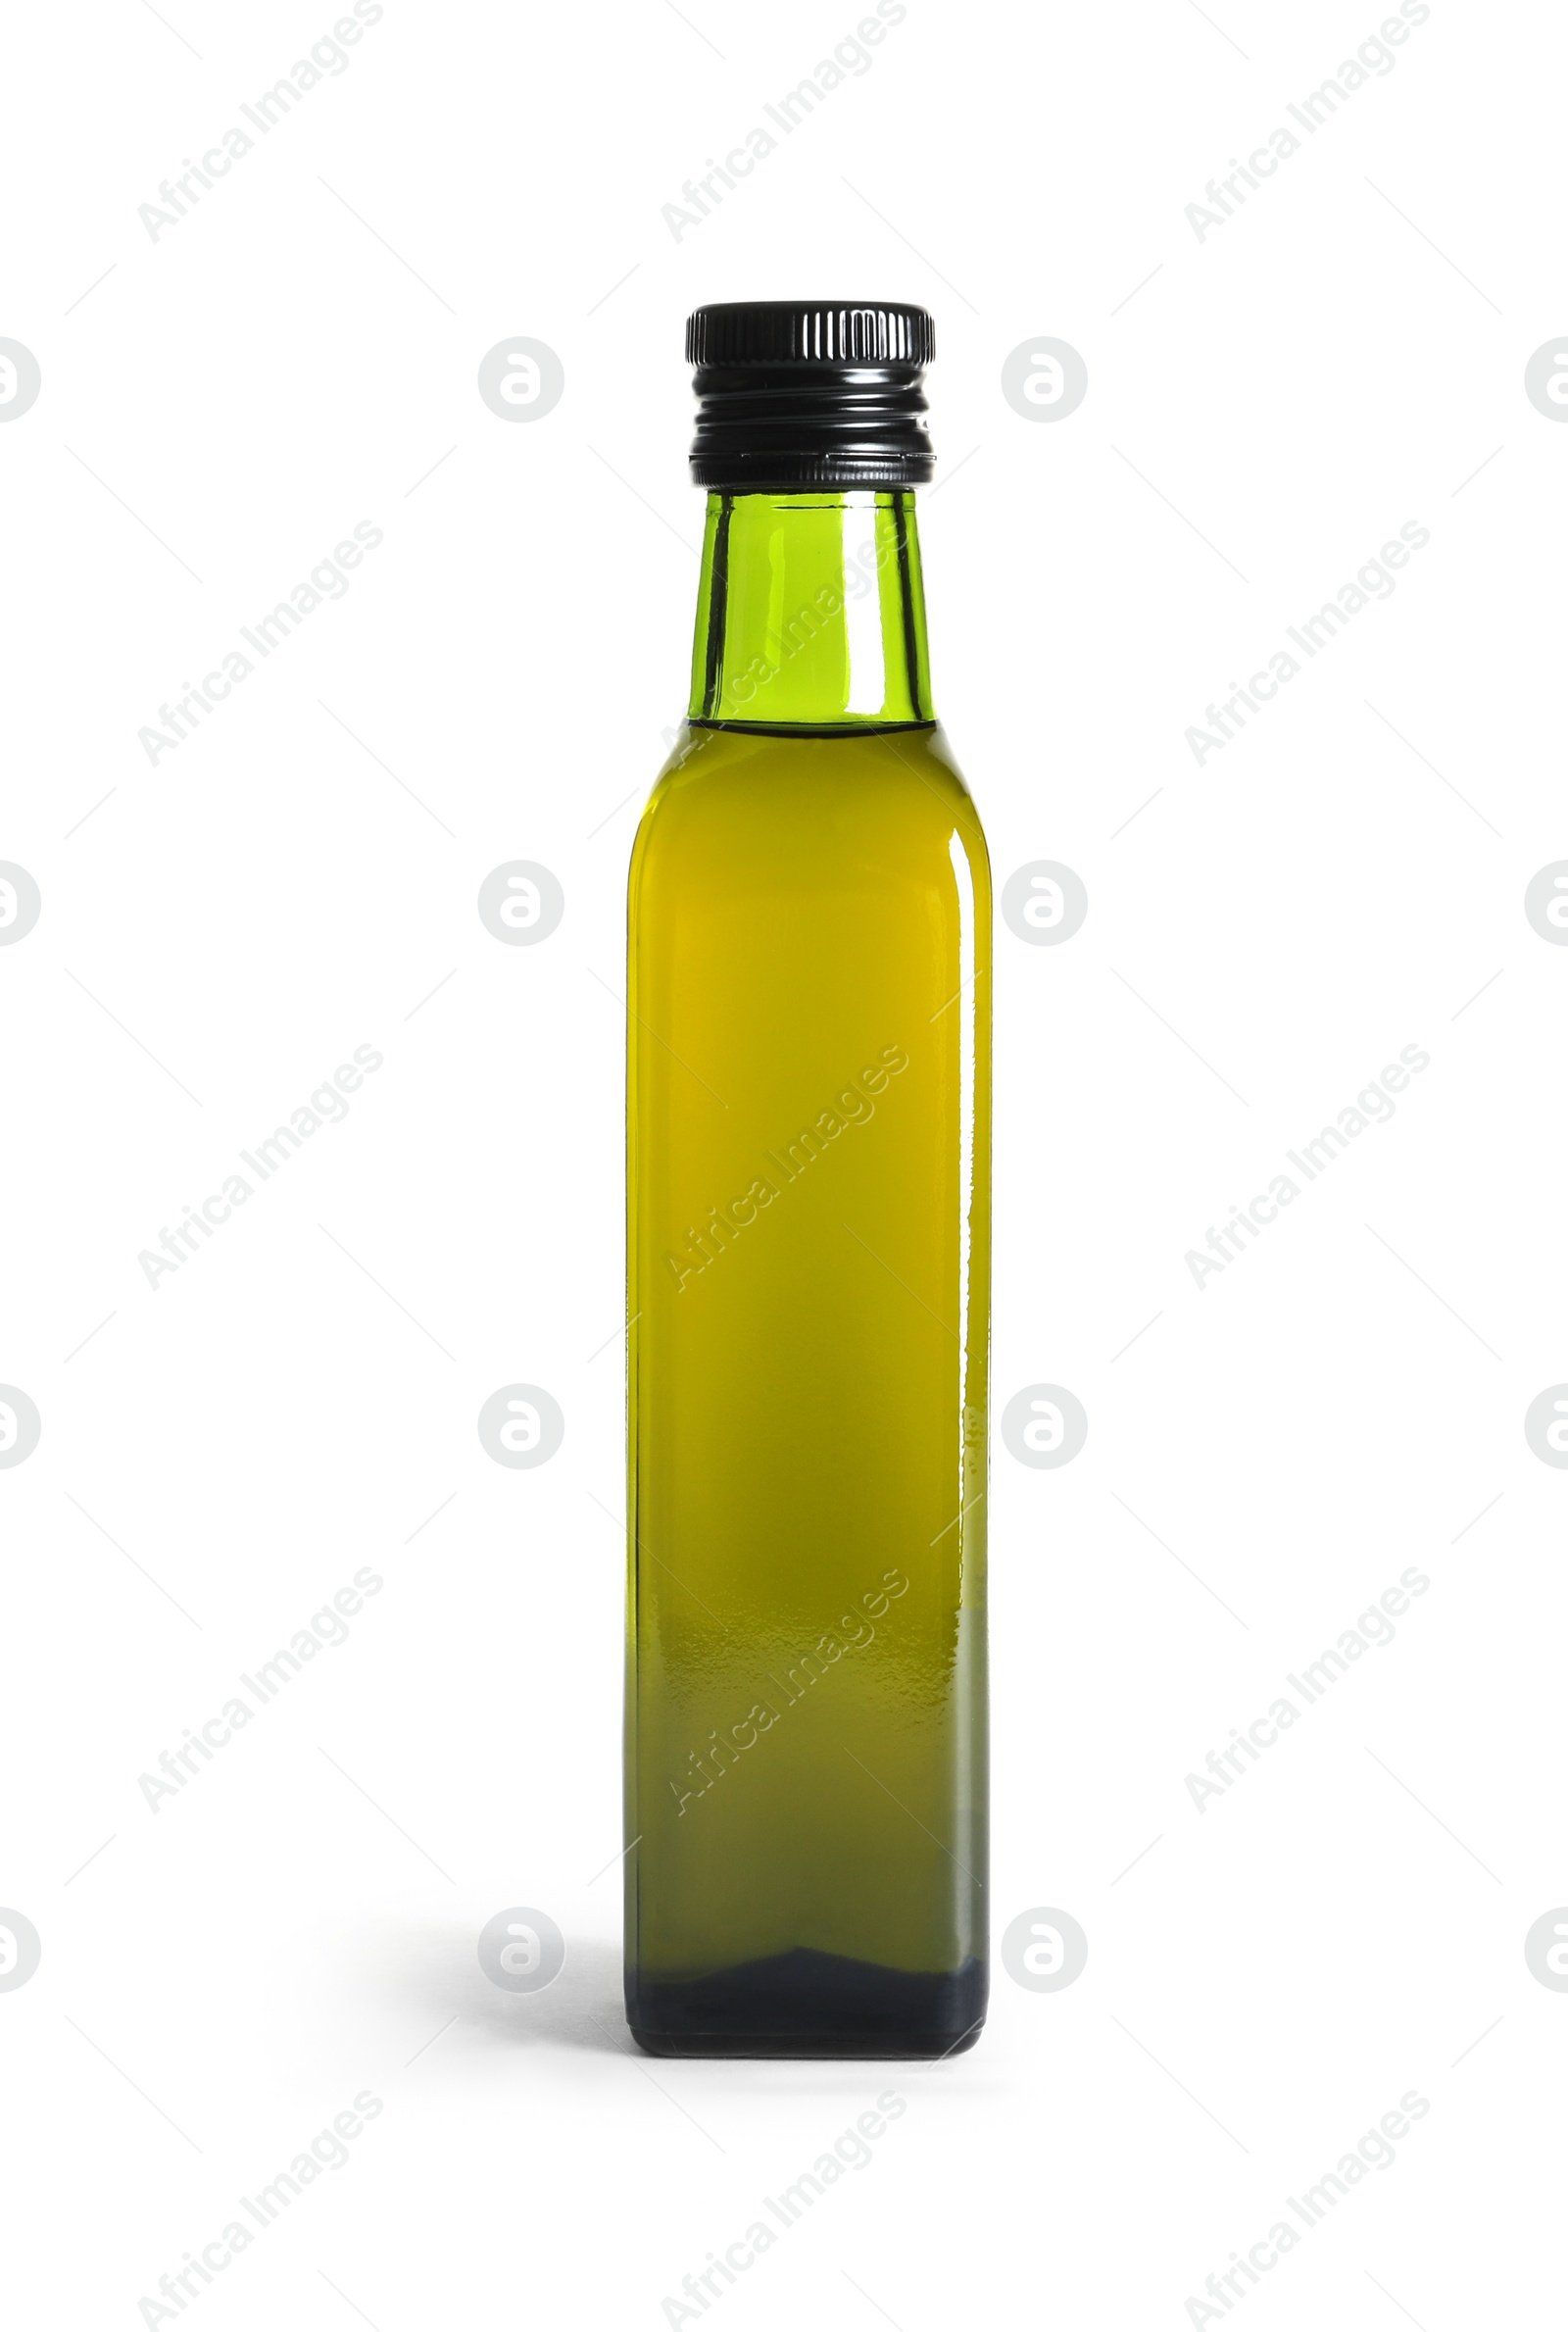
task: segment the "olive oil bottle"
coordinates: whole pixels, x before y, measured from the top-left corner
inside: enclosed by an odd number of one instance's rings
[[[973,2041],[986,2002],[985,1557],[989,1311],[990,883],[981,822],[933,714],[913,489],[932,474],[922,380],[934,334],[923,310],[878,303],[782,302],[709,306],[687,327],[700,412],[691,469],[708,495],[689,717],[643,815],[630,871],[628,1002],[629,1653],[626,1733],[626,2004],[633,2035],[650,2053],[688,2056],[938,2057]]]

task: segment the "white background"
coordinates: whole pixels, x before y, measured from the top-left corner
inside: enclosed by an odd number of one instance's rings
[[[334,74],[156,242],[136,212],[329,29],[333,5],[92,0],[13,20],[6,68],[4,333],[35,352],[43,393],[0,437],[9,684],[0,846],[43,890],[37,928],[0,956],[7,1134],[0,1374],[38,1404],[40,1446],[0,1479],[6,1818],[0,1893],[43,1937],[39,1972],[0,1998],[7,2304],[26,2324],[135,2325],[139,2304],[367,2088],[384,2112],[186,2311],[215,2326],[643,2325],[889,2086],[908,2108],[858,2169],[707,2311],[733,2325],[1188,2324],[1188,2303],[1413,2088],[1431,2111],[1234,2309],[1279,2327],[1522,2324],[1559,2253],[1566,2000],[1527,1970],[1524,1932],[1562,1900],[1563,1479],[1525,1445],[1527,1402],[1562,1377],[1563,954],[1526,922],[1525,882],[1563,852],[1561,480],[1568,439],[1525,399],[1525,362],[1562,324],[1560,15],[1448,0],[1231,220],[1199,239],[1184,211],[1378,28],[1381,0],[980,10],[924,0],[712,216],[674,237],[661,210],[852,31],[857,7],[613,0],[588,11],[395,0]],[[639,2062],[618,2009],[622,909],[636,809],[683,705],[699,530],[681,324],[698,300],[800,293],[919,299],[936,312],[939,485],[922,510],[938,702],[987,821],[997,872],[1057,859],[1088,884],[1089,920],[1066,946],[1028,948],[999,923],[996,1395],[1055,1381],[1087,1406],[1088,1447],[1058,1472],[994,1455],[995,1934],[1033,1906],[1071,1910],[1091,1940],[1085,1975],[1042,1997],[1000,1971],[980,2047],[940,2069]],[[1183,732],[1412,520],[1431,544],[1235,741],[1198,767]],[[385,542],[188,740],[150,766],[136,732],[365,520]],[[352,1104],[156,1291],[136,1259],[363,1043],[385,1057]],[[1254,1245],[1200,1290],[1183,1259],[1409,1044],[1432,1066]],[[1202,1813],[1184,1782],[1412,1564],[1432,1582],[1396,1629]],[[366,1564],[384,1588],[299,1678],[155,1814],[137,1782]],[[516,1999],[479,1972],[477,1930],[506,1906],[542,1907],[569,1938],[559,1984]],[[556,1394],[566,1441],[538,1471],[503,1471],[477,1443],[478,1404],[514,1379]],[[557,872],[567,912],[546,945],[499,946],[474,912],[482,876],[517,857]],[[567,386],[553,414],[508,426],[476,395],[479,359],[508,333],[556,349]],[[1090,394],[1065,422],[1031,424],[1001,396],[1003,360],[1042,333],[1084,353]]]

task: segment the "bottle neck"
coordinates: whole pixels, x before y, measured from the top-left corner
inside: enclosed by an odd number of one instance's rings
[[[847,730],[928,723],[933,719],[919,551],[912,491],[813,490],[709,494],[695,638],[689,717],[692,720],[764,728]]]

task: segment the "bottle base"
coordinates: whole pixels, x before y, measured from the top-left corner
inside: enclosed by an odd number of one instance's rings
[[[644,2053],[655,2057],[710,2059],[935,2060],[961,2054],[974,2046],[984,2025],[983,2017],[956,2041],[944,2035],[911,2034],[905,2038],[860,2038],[820,2035],[674,2035],[629,2026],[634,2041]]]
[[[627,2023],[638,2046],[652,2056],[697,2058],[858,2059],[935,2059],[972,2048],[984,2022],[988,1988],[985,1964],[973,1959],[953,1972],[911,1972],[803,1949],[694,1978],[672,1979],[627,1976]]]

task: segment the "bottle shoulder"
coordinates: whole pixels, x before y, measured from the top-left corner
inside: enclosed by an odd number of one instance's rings
[[[809,921],[825,914],[851,924],[896,908],[899,917],[932,918],[931,932],[958,927],[971,911],[990,933],[990,861],[975,805],[944,736],[935,728],[828,739],[781,738],[697,730],[689,752],[679,740],[644,810],[631,860],[629,905],[634,932],[670,918],[695,930],[711,918],[787,916]]]
[[[985,858],[984,834],[977,807],[946,733],[936,722],[830,735],[685,725],[679,733],[644,806],[636,848],[640,854],[656,834],[751,827],[758,836],[814,825],[832,828],[884,822],[906,830],[926,825],[941,826],[943,839],[956,823],[967,846]]]

